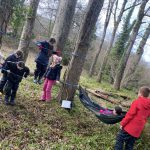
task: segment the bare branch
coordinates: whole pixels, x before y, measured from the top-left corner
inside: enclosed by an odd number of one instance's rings
[[[150,9],[150,5],[145,11],[144,15],[145,13],[145,17],[147,15],[149,14],[147,14]]]
[[[125,9],[124,8],[124,12],[133,7],[135,7],[141,4],[142,3],[138,3],[138,4],[133,5]]]

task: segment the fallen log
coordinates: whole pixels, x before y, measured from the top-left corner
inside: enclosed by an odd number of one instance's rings
[[[119,104],[120,102],[120,100],[113,100],[108,98],[108,95],[100,94],[101,93],[96,93],[95,90],[86,89],[87,91],[96,96],[105,100],[114,104]]]
[[[127,100],[131,99],[131,98],[125,95],[114,93],[104,91],[100,89],[95,90],[96,93],[98,93],[110,96],[114,97],[117,96],[122,97],[122,98]]]
[[[120,105],[124,107],[129,108],[131,104],[131,102],[123,102],[117,99],[112,99],[108,98],[108,95],[100,94],[101,93],[96,93],[95,90],[86,89],[87,91],[95,96],[105,100],[113,104]]]

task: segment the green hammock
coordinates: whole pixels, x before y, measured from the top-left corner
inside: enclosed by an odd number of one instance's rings
[[[90,98],[89,97],[86,91],[80,86],[79,89],[79,98],[82,104],[88,109],[95,114],[95,115],[98,119],[104,123],[109,124],[114,124],[119,122],[124,118],[126,113],[125,111],[120,115],[112,115],[114,114],[110,115],[102,114],[98,111],[103,110],[105,110],[105,108],[101,106],[96,103]],[[114,110],[108,109],[112,111]]]

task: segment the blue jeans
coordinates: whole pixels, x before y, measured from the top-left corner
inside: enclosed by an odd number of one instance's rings
[[[125,150],[133,150],[133,148],[135,141],[137,138],[134,137],[130,135],[125,131],[124,130],[120,130],[120,132],[118,134],[116,139],[115,150],[123,150],[124,143],[125,145]]]

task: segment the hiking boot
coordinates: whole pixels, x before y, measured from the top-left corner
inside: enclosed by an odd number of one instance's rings
[[[9,97],[7,96],[5,96],[4,102],[5,100],[5,105],[9,105]]]
[[[33,82],[36,83],[37,83],[37,79],[34,79]]]
[[[14,106],[16,104],[14,102],[10,102],[9,105]]]
[[[38,84],[42,84],[42,80],[38,80]]]

